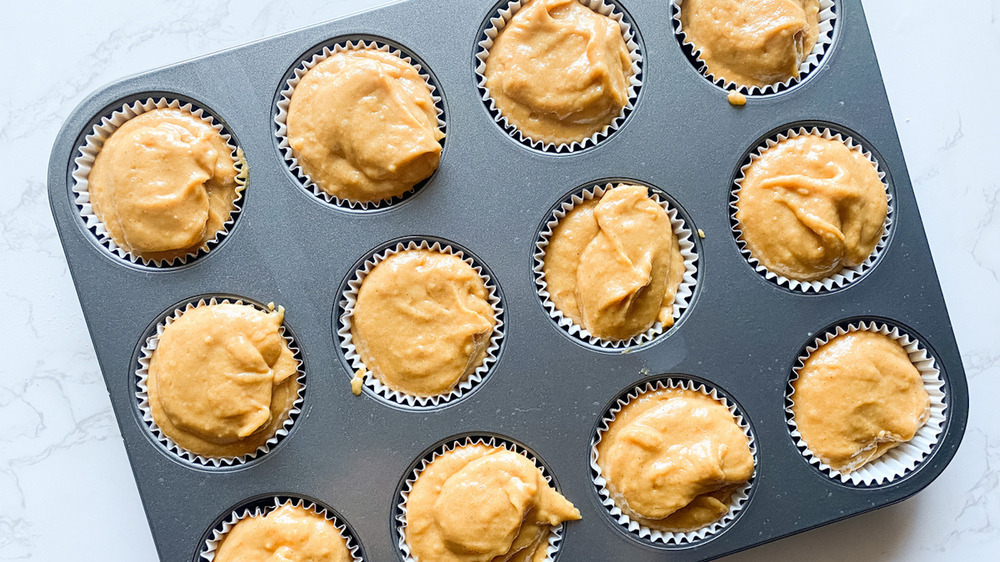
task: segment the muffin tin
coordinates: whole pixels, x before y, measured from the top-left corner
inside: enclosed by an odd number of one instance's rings
[[[692,560],[718,557],[899,501],[929,485],[953,458],[965,429],[968,405],[966,381],[859,0],[838,0],[834,39],[816,70],[780,94],[754,96],[740,109],[692,66],[673,30],[669,0],[619,0],[614,3],[633,21],[643,56],[643,84],[633,109],[616,133],[585,149],[557,155],[523,145],[498,125],[483,102],[475,72],[480,34],[503,3],[456,0],[410,0],[120,80],[89,96],[73,111],[56,139],[49,165],[49,196],[54,217],[161,559],[195,561],[211,532],[235,510],[269,497],[301,497],[330,507],[351,530],[367,561],[399,560],[395,514],[400,489],[411,468],[440,442],[465,435],[493,436],[522,445],[547,467],[560,491],[580,508],[584,519],[566,524],[558,560]],[[143,422],[136,397],[136,371],[142,343],[161,317],[202,297],[225,297],[286,306],[286,326],[300,349],[308,388],[300,414],[278,447],[247,464],[213,467],[185,461],[160,445]],[[287,76],[302,59],[326,45],[358,39],[399,46],[424,62],[441,95],[449,132],[439,170],[413,196],[365,213],[333,205],[303,189],[279,150],[274,117]],[[207,253],[174,268],[131,263],[102,246],[74,202],[74,159],[95,123],[126,103],[158,96],[194,103],[215,116],[245,153],[250,173],[241,211],[228,235]],[[467,397],[431,408],[412,408],[350,393],[351,372],[338,340],[340,291],[360,260],[389,241],[414,238],[451,242],[470,251],[488,268],[504,299],[504,336],[489,374]],[[672,329],[644,344],[617,350],[591,346],[556,325],[538,297],[533,268],[538,234],[563,196],[578,187],[610,180],[635,180],[658,188],[675,200],[697,233],[698,275],[690,304]],[[600,419],[620,393],[665,375],[685,376],[717,388],[736,403],[753,427],[758,464],[747,502],[732,523],[706,539],[680,545],[656,543],[630,533],[611,517],[591,477],[590,450]],[[729,217],[730,190],[747,155],[772,134],[798,126],[828,128],[859,140],[882,166],[893,195],[893,224],[885,250],[862,278],[844,288],[808,294],[787,289],[760,276],[740,253]],[[797,358],[818,333],[845,320],[887,322],[916,338],[941,368],[947,405],[943,428],[934,450],[917,468],[887,484],[868,486],[840,483],[810,464],[796,446],[784,412],[786,388]]]

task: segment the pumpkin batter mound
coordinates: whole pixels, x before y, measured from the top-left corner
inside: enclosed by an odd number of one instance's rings
[[[820,0],[685,0],[681,6],[681,26],[688,40],[700,53],[700,58],[713,76],[743,86],[761,87],[784,82],[798,75],[800,66],[812,51],[818,39]]]
[[[565,521],[581,519],[579,510],[548,484],[540,470],[526,456],[501,448],[477,443],[458,447],[434,459],[418,476],[406,501],[407,513],[406,540],[414,559],[420,562],[540,562],[545,559],[551,528]]]
[[[868,158],[837,140],[827,139],[815,134],[805,134],[782,141],[767,150],[746,169],[736,205],[736,217],[749,253],[770,271],[803,282],[825,279],[848,267],[861,265],[874,250],[881,237],[887,212],[887,194],[877,171]]]
[[[613,340],[625,340],[644,332],[658,320],[666,327],[673,326],[673,302],[685,270],[683,258],[669,218],[663,208],[647,196],[647,187],[623,184],[605,192],[603,196],[576,205],[555,227],[545,254],[543,269],[551,301],[562,313],[597,337]]]
[[[716,521],[728,512],[731,495],[749,480],[754,470],[754,461],[746,435],[727,408],[716,400],[699,392],[683,389],[658,389],[639,395],[620,410],[599,443],[597,461],[615,504],[634,520],[644,526],[666,532],[683,532],[696,530]]]
[[[253,516],[240,520],[226,535],[215,555],[215,562],[348,562],[353,560],[344,538],[333,522],[311,510],[286,504],[262,516]]]
[[[377,202],[404,194],[435,171],[439,164],[442,147],[439,141],[445,137],[439,126],[433,98],[425,80],[414,67],[394,54],[373,49],[357,49],[334,53],[311,68],[293,90],[286,120],[288,141],[304,173],[325,192],[338,198],[360,202]]]
[[[153,419],[162,432],[183,448],[203,456],[214,457],[233,457],[252,453],[274,435],[285,421],[298,393],[297,362],[280,332],[284,315],[283,309],[268,313],[247,305],[225,303],[199,306],[188,310],[165,328],[150,361],[147,382],[149,402]]]
[[[485,84],[497,108],[507,121],[532,140],[556,144],[569,144],[582,141],[601,131],[618,117],[628,101],[629,80],[632,74],[631,57],[619,23],[573,0],[530,0],[510,20],[497,37],[485,61]]]
[[[856,331],[835,337],[811,354],[805,362],[793,384],[794,389],[792,410],[795,422],[803,440],[817,458],[842,473],[850,473],[877,459],[893,448],[912,439],[930,417],[930,400],[919,372],[911,362],[907,353],[897,341],[878,332]]]
[[[356,349],[368,371],[393,390],[416,396],[432,396],[447,393],[483,364],[496,322],[483,279],[470,265],[457,256],[436,251],[417,249],[396,253],[379,262],[363,280],[354,308],[351,331]]]
[[[93,212],[101,220],[115,244],[131,254],[155,261],[181,258],[202,248],[222,230],[234,206],[238,191],[236,162],[224,138],[214,127],[186,111],[172,108],[161,108],[143,113],[123,123],[106,141],[97,155],[88,177],[88,189]]]

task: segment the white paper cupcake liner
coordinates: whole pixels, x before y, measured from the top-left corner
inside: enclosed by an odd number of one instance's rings
[[[799,449],[809,462],[831,478],[845,484],[860,486],[871,486],[889,483],[911,472],[930,455],[939,439],[946,419],[947,399],[944,380],[933,356],[920,344],[919,340],[899,328],[883,322],[873,321],[858,321],[830,329],[815,339],[798,358],[794,367],[786,390],[785,411],[789,430]],[[794,382],[808,357],[820,347],[838,336],[862,330],[876,332],[890,337],[898,342],[908,354],[911,362],[918,370],[930,397],[930,414],[928,419],[911,440],[900,444],[877,459],[868,463],[849,473],[843,473],[826,464],[811,451],[799,432],[794,417]]]
[[[601,419],[591,445],[590,464],[593,482],[597,489],[603,506],[607,509],[612,519],[632,533],[651,542],[669,545],[689,545],[713,536],[728,527],[748,502],[751,489],[757,476],[758,454],[755,438],[751,427],[734,403],[707,384],[682,377],[667,377],[663,379],[647,382],[635,387],[623,398],[619,398],[607,413]],[[598,462],[598,446],[604,434],[615,420],[618,413],[629,403],[644,393],[666,389],[682,389],[699,392],[717,401],[729,410],[738,426],[745,432],[754,461],[754,473],[745,485],[735,491],[731,496],[728,512],[715,522],[694,531],[682,532],[668,532],[652,529],[634,520],[615,503]]]
[[[437,407],[462,397],[482,382],[497,359],[501,341],[504,336],[503,307],[497,286],[487,270],[462,249],[451,243],[416,238],[399,242],[368,257],[348,281],[341,300],[340,328],[338,332],[342,352],[354,371],[364,370],[363,384],[381,399],[405,406],[422,408]],[[365,365],[355,346],[351,331],[353,315],[358,293],[365,278],[379,263],[392,255],[409,250],[426,250],[453,255],[461,259],[476,271],[482,279],[487,290],[487,299],[493,310],[495,324],[483,362],[472,373],[462,380],[448,393],[431,396],[417,396],[392,389],[379,380]]]
[[[825,128],[814,127],[809,128],[803,127],[793,128],[768,139],[758,146],[741,168],[730,195],[730,217],[734,235],[741,252],[753,268],[768,280],[792,290],[806,293],[813,292],[818,293],[842,288],[861,279],[875,264],[888,243],[894,218],[894,205],[892,191],[885,179],[886,175],[874,155],[851,136]],[[874,249],[865,261],[857,266],[844,268],[832,276],[816,281],[802,281],[791,279],[770,270],[752,255],[742,237],[742,231],[737,216],[739,196],[746,171],[752,163],[761,158],[764,152],[781,142],[802,135],[814,135],[844,143],[850,150],[864,155],[877,171],[886,193],[887,201],[887,209],[881,236]]]
[[[418,464],[407,477],[400,493],[396,517],[397,545],[403,556],[404,562],[434,562],[432,561],[417,561],[412,555],[406,539],[407,521],[407,500],[415,482],[422,472],[437,458],[462,446],[481,444],[489,447],[502,448],[522,455],[532,461],[536,467],[540,469],[547,482],[552,485],[552,477],[548,470],[533,454],[516,443],[498,436],[471,436],[448,441],[420,460]],[[548,545],[544,562],[553,562],[558,552],[562,542],[565,522],[551,528],[548,540]]]
[[[205,562],[213,562],[218,549],[228,534],[237,523],[249,517],[260,517],[282,506],[287,505],[312,511],[333,523],[347,543],[348,549],[354,562],[362,562],[359,543],[343,522],[326,508],[315,503],[301,498],[282,496],[272,497],[273,505],[240,508],[233,511],[230,516],[212,530],[211,534],[202,547],[199,559]]]
[[[556,207],[538,235],[533,268],[537,292],[550,316],[561,328],[571,335],[593,346],[609,349],[622,349],[641,345],[658,337],[666,331],[662,323],[658,320],[646,331],[627,340],[610,340],[599,338],[563,314],[550,299],[544,272],[545,256],[550,239],[558,223],[578,205],[586,201],[601,197],[612,188],[626,184],[645,185],[637,182],[625,181],[592,186],[572,194]],[[683,257],[685,270],[681,283],[676,291],[672,312],[676,324],[690,304],[697,281],[698,259],[692,227],[672,204],[655,189],[651,189],[650,198],[666,211]]]
[[[813,49],[800,65],[796,76],[792,77],[785,81],[760,87],[742,85],[721,77],[717,77],[709,70],[707,65],[701,58],[701,50],[689,40],[681,22],[681,12],[683,0],[671,0],[673,4],[673,23],[674,31],[681,43],[692,50],[693,62],[697,70],[712,83],[725,90],[735,90],[742,94],[751,96],[771,94],[786,90],[801,81],[818,67],[823,57],[833,41],[833,33],[837,18],[837,7],[834,0],[820,0],[819,26],[817,41]]]
[[[287,138],[287,120],[288,110],[294,89],[309,70],[335,53],[364,49],[370,49],[392,54],[409,64],[423,77],[430,92],[437,114],[438,127],[446,134],[446,125],[443,101],[437,90],[436,83],[414,56],[398,48],[377,40],[348,40],[332,43],[302,59],[286,82],[277,102],[274,120],[276,127],[275,132],[280,150],[288,167],[308,192],[332,205],[346,209],[363,210],[377,210],[399,203],[416,193],[430,178],[423,180],[401,195],[375,202],[355,201],[338,197],[327,192],[317,185],[301,167]]]
[[[283,439],[287,436],[299,414],[304,400],[305,384],[305,374],[299,350],[296,343],[282,325],[280,334],[286,341],[298,365],[298,395],[288,413],[288,417],[274,435],[254,452],[238,456],[204,456],[182,447],[160,429],[153,418],[150,405],[147,384],[150,362],[165,329],[189,310],[206,305],[225,304],[249,305],[262,310],[266,309],[240,299],[212,298],[189,303],[177,309],[156,325],[155,332],[146,339],[140,351],[136,373],[136,397],[141,417],[156,441],[170,453],[184,460],[208,467],[234,466],[248,462],[267,453]]]
[[[132,263],[141,263],[146,266],[165,267],[185,264],[190,260],[207,253],[229,234],[242,207],[243,193],[247,182],[248,168],[241,148],[236,145],[234,139],[214,117],[204,109],[192,103],[162,97],[158,99],[148,98],[126,104],[102,118],[85,138],[83,145],[79,147],[72,176],[74,181],[73,190],[76,206],[84,221],[86,228],[96,236],[98,242],[117,256]],[[236,197],[227,220],[213,238],[194,251],[171,260],[146,258],[124,250],[113,241],[104,223],[94,214],[90,200],[88,177],[97,156],[109,137],[127,121],[152,110],[170,108],[187,112],[208,124],[218,131],[231,150],[237,175]]]
[[[627,103],[616,118],[600,131],[587,138],[567,144],[556,144],[533,139],[523,133],[500,112],[486,84],[487,80],[485,75],[486,61],[497,37],[510,20],[530,0],[512,0],[492,14],[484,31],[485,37],[478,43],[476,71],[478,86],[484,103],[498,125],[510,136],[533,149],[554,153],[570,153],[596,145],[608,137],[623,124],[626,118],[634,109],[642,83],[643,56],[638,37],[633,28],[634,24],[617,5],[617,0],[577,0],[582,4],[600,14],[616,21],[620,27],[631,57],[632,65],[632,74],[629,79]]]

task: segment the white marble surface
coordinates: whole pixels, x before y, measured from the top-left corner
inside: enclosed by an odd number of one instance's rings
[[[45,187],[45,172],[51,144],[62,121],[83,96],[112,79],[380,4],[380,0],[175,1],[142,8],[132,0],[21,2],[3,0],[0,33],[0,301],[7,303],[0,321],[0,560],[155,560],[153,545],[49,210]],[[939,0],[868,0],[866,11],[905,153],[965,363],[972,394],[968,434],[952,465],[928,489],[904,503],[729,558],[734,561],[802,558],[816,560],[877,559],[891,560],[986,559],[1000,550],[1000,428],[994,408],[1000,393],[1000,184],[994,172],[1000,127],[1000,0],[964,0],[959,10]]]

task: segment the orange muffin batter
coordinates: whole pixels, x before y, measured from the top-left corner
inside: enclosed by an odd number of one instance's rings
[[[801,65],[813,50],[818,38],[820,4],[818,0],[684,0],[681,6],[681,26],[688,40],[700,53],[699,57],[714,77],[743,86],[763,86],[780,83],[797,76]]]
[[[811,354],[798,372],[798,377],[793,383],[794,390],[792,412],[800,435],[814,455],[828,465],[843,473],[850,473],[877,459],[893,448],[911,439],[930,417],[930,399],[919,372],[911,362],[907,353],[896,340],[877,332],[855,331],[835,337]]]
[[[285,504],[262,516],[253,516],[240,520],[226,535],[215,554],[214,562],[348,562],[353,560],[346,541],[334,523],[312,510]]]
[[[146,383],[152,417],[162,432],[183,448],[200,455],[212,457],[233,457],[252,453],[272,437],[285,421],[298,393],[297,362],[280,332],[284,314],[283,308],[268,314],[249,305],[233,304],[214,304],[191,308],[164,328],[150,361]]]
[[[614,340],[625,340],[645,332],[658,320],[666,327],[673,326],[673,306],[676,293],[686,268],[668,215],[660,205],[648,197],[646,186],[622,184],[606,192],[602,196],[577,205],[556,225],[545,252],[543,268],[551,301],[565,315],[597,337]]]
[[[545,559],[551,528],[565,521],[580,519],[580,511],[548,484],[540,470],[526,456],[498,447],[472,444],[458,447],[434,459],[417,477],[406,501],[406,542],[414,559],[421,562],[540,562]]]
[[[180,109],[162,108],[143,113],[123,123],[106,141],[97,155],[88,177],[88,188],[93,212],[105,226],[113,242],[127,252],[149,260],[172,260],[199,251],[218,234],[234,209],[240,187],[237,181],[238,171],[230,148],[220,133],[206,121]]]
[[[363,280],[355,303],[351,327],[352,340],[367,370],[391,389],[414,396],[431,396],[447,393],[483,364],[496,321],[482,277],[467,263],[457,256],[436,251],[416,249],[392,254],[377,264]]]
[[[769,148],[745,170],[735,216],[750,254],[769,270],[788,278],[807,282],[828,278],[845,268],[861,265],[875,249],[883,233],[887,209],[887,197],[884,185],[871,161],[858,151],[849,149],[842,141],[824,138],[815,134],[804,134],[784,140]]]
[[[510,20],[497,36],[485,62],[485,84],[497,108],[507,121],[531,140],[559,144],[583,141],[611,124],[628,102],[629,79],[632,74],[631,57],[619,24],[574,0],[529,0]]]
[[[303,171],[320,189],[333,196],[351,201],[376,202],[404,194],[435,171],[439,164],[444,134],[440,129],[432,95],[426,81],[414,67],[395,54],[367,48],[335,52],[318,63],[303,76],[292,92],[286,120],[288,142]]]
[[[754,461],[746,435],[727,408],[716,400],[699,392],[683,389],[658,389],[640,394],[619,411],[598,444],[598,464],[615,505],[641,525],[665,532],[684,532],[699,529],[716,521],[728,512],[732,494],[749,480],[754,470]]]

